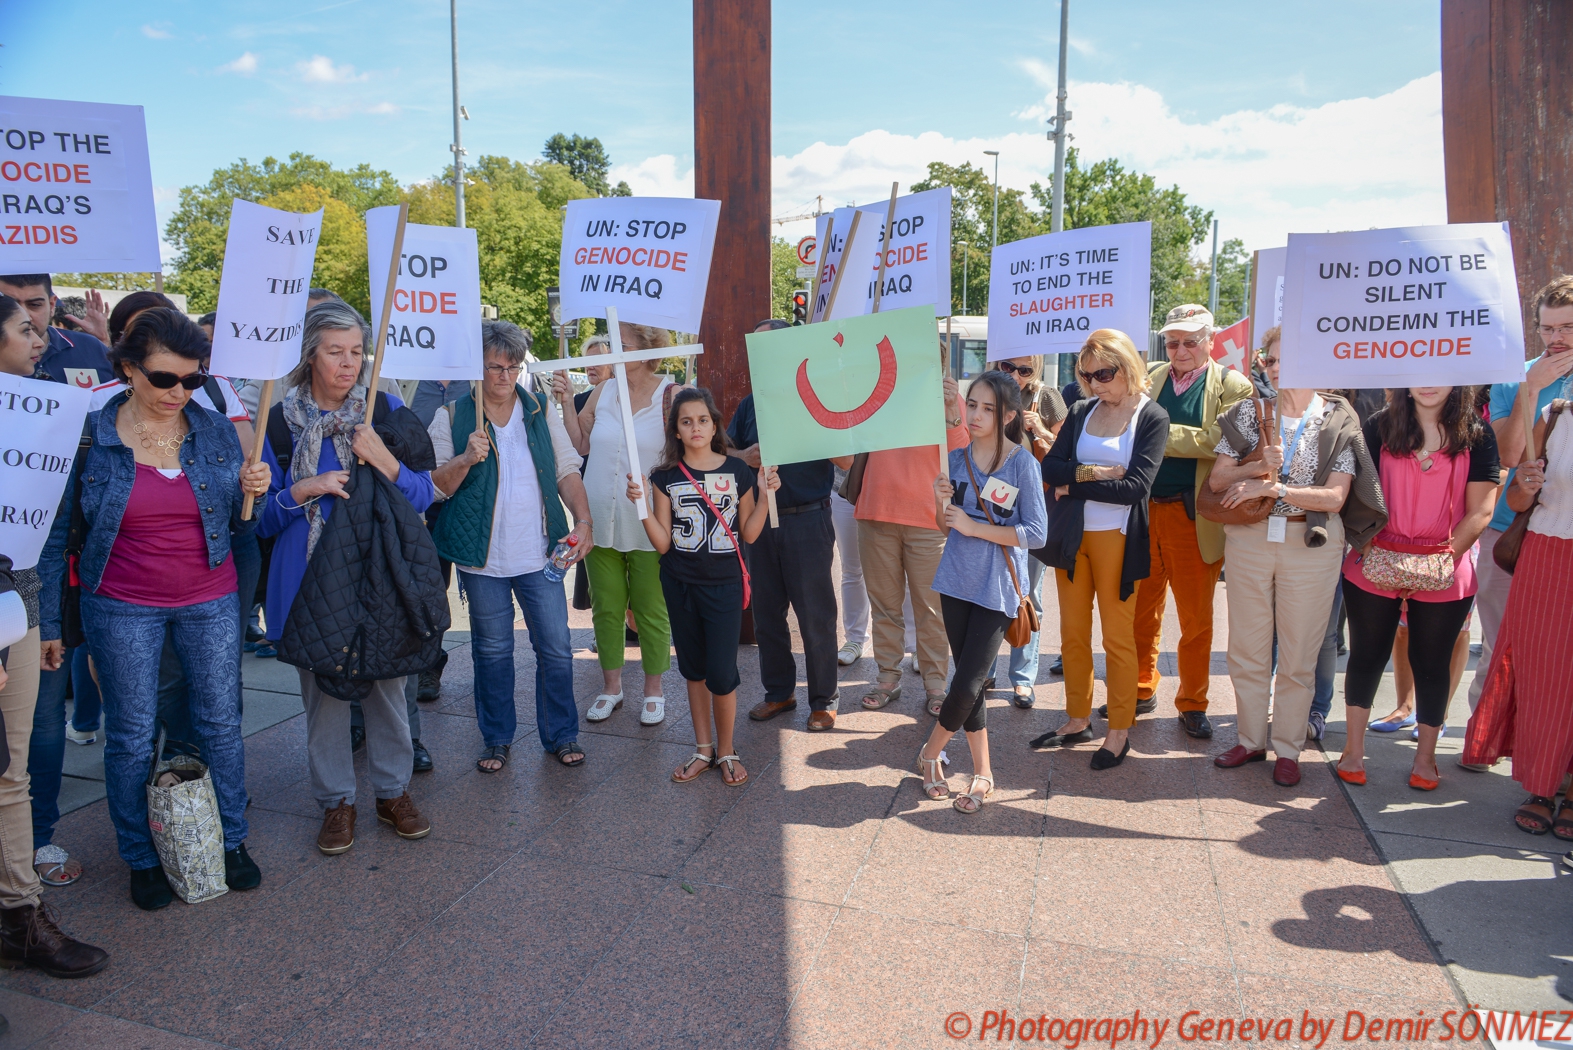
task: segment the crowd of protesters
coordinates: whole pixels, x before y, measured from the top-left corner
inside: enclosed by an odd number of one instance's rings
[[[420,704],[440,695],[452,573],[469,613],[480,772],[503,771],[516,741],[515,605],[529,633],[538,746],[566,768],[583,766],[564,573],[576,607],[590,610],[601,684],[582,717],[601,723],[623,707],[625,650],[640,649],[639,724],[661,724],[672,651],[686,685],[696,750],[670,777],[687,784],[714,768],[729,787],[750,779],[734,739],[739,642],[752,624],[764,696],[747,714],[758,722],[795,711],[799,686],[789,610],[801,636],[810,732],[832,730],[841,704],[837,669],[873,658],[863,710],[900,703],[905,669],[915,670],[932,728],[916,759],[924,795],[976,814],[996,792],[985,713],[996,684],[1021,709],[1035,706],[1045,579],[1052,569],[1067,719],[1029,742],[1037,750],[1091,745],[1091,769],[1114,770],[1131,756],[1138,717],[1157,708],[1161,624],[1172,592],[1180,626],[1174,704],[1184,733],[1208,741],[1215,588],[1228,568],[1228,670],[1238,707],[1234,741],[1213,762],[1230,770],[1273,757],[1272,781],[1293,788],[1304,748],[1322,738],[1332,699],[1341,621],[1347,615],[1346,738],[1336,775],[1363,786],[1366,734],[1410,729],[1416,745],[1408,786],[1431,792],[1444,777],[1436,756],[1478,605],[1484,637],[1460,767],[1481,772],[1504,756],[1529,797],[1510,817],[1523,831],[1573,840],[1573,616],[1573,422],[1560,426],[1573,370],[1573,276],[1554,279],[1532,304],[1544,350],[1518,384],[1344,392],[1278,387],[1280,330],[1265,332],[1250,376],[1212,359],[1213,314],[1196,304],[1174,307],[1160,330],[1167,358],[1150,365],[1124,332],[1090,332],[1063,393],[1044,381],[1042,358],[1002,359],[966,387],[944,379],[947,460],[933,446],[763,467],[752,395],[724,420],[707,390],[679,385],[653,361],[628,366],[626,386],[592,363],[589,390],[576,392],[565,371],[537,386],[524,373],[531,336],[509,322],[484,321],[481,383],[419,383],[407,407],[393,383],[369,390],[372,329],[331,291],[313,289],[298,362],[272,405],[258,404],[258,384],[210,374],[212,315],[194,323],[158,292],[57,302],[47,275],[0,276],[0,371],[94,389],[82,446],[37,569],[14,570],[0,550],[0,622],[19,621],[0,669],[0,965],[32,965],[61,978],[97,973],[109,956],[61,931],[40,893],[78,880],[83,868],[55,838],[65,745],[103,742],[107,806],[136,906],[155,911],[175,896],[150,838],[145,784],[160,732],[197,748],[214,784],[229,889],[254,889],[264,874],[248,853],[240,655],[246,650],[296,665],[306,717],[304,769],[323,818],[315,845],[341,855],[356,843],[357,751],[363,750],[377,820],[407,840],[431,833],[409,785],[434,763],[420,741]],[[963,729],[973,769],[967,791],[952,797],[944,748]],[[1373,700],[1390,658],[1401,672],[1398,709],[1373,722]],[[669,332],[624,323],[621,344],[638,350],[672,345]],[[1103,705],[1095,710],[1094,610],[1105,660]]]

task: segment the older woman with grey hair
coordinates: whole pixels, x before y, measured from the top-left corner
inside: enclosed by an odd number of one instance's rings
[[[370,368],[365,351],[372,330],[357,311],[342,301],[328,300],[306,312],[301,362],[286,378],[286,394],[269,415],[264,456],[274,478],[259,516],[258,535],[277,537],[269,570],[266,617],[269,640],[279,639],[336,499],[348,499],[353,459],[364,461],[393,483],[418,512],[433,501],[430,473],[410,468],[394,456],[374,427],[401,409],[424,444],[424,432],[397,397],[378,392],[373,410],[368,414],[367,389]],[[301,691],[307,718],[307,747],[313,794],[326,813],[317,846],[329,855],[346,852],[354,842],[356,780],[352,757],[349,703],[324,693],[311,670],[300,669]],[[405,679],[377,680],[363,702],[369,775],[376,797],[377,818],[406,838],[423,838],[431,829],[406,792],[414,758],[404,693]]]

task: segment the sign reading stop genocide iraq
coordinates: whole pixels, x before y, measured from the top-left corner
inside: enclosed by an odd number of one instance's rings
[[[987,360],[1078,351],[1092,331],[1110,327],[1127,333],[1138,347],[1145,347],[1149,330],[1151,229],[1150,221],[1077,229],[1030,238],[994,247],[991,259]]]
[[[11,274],[46,272],[149,272],[161,270],[143,107],[0,96],[0,272]]]
[[[679,198],[615,197],[573,200],[567,203],[559,266],[563,317],[571,319],[605,316],[607,306],[615,308],[620,320],[688,333],[699,332],[720,205],[719,201]]]
[[[1325,234],[1290,234],[1285,264],[1281,385],[1296,388],[1389,388],[1466,385],[1522,381],[1524,354],[1523,323],[1507,223],[1476,223]]]
[[[474,229],[406,223],[384,353],[382,376],[401,379],[478,380],[483,374],[477,233]],[[372,317],[380,320],[399,210],[395,205],[371,209],[366,214]]]
[[[91,400],[91,390],[0,373],[0,550],[10,557],[16,570],[35,566],[51,527],[81,439],[83,425]]]

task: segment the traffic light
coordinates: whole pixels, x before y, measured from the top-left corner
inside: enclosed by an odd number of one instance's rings
[[[806,324],[808,317],[808,302],[809,294],[806,289],[800,289],[793,292],[792,297],[792,322],[794,326]]]

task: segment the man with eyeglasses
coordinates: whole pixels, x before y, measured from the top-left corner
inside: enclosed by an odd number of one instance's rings
[[[1493,384],[1490,393],[1490,416],[1502,466],[1512,468],[1504,479],[1493,519],[1479,537],[1476,604],[1482,627],[1482,649],[1467,698],[1472,712],[1477,706],[1491,660],[1492,651],[1503,617],[1512,577],[1497,567],[1493,555],[1495,545],[1515,517],[1506,500],[1507,486],[1515,470],[1531,453],[1525,446],[1525,421],[1532,411],[1536,419],[1554,399],[1573,397],[1573,322],[1573,276],[1562,274],[1538,291],[1533,301],[1538,333],[1545,353],[1527,363],[1524,382]],[[1464,768],[1482,772],[1488,767],[1469,765]]]
[[[1155,399],[1169,414],[1171,422],[1165,454],[1152,487],[1149,509],[1150,575],[1138,584],[1135,626],[1138,667],[1138,714],[1155,710],[1162,620],[1168,591],[1174,592],[1181,632],[1178,648],[1179,687],[1175,702],[1185,733],[1200,740],[1213,736],[1207,712],[1212,644],[1214,591],[1222,568],[1225,536],[1221,525],[1196,517],[1196,493],[1208,482],[1221,434],[1217,418],[1253,392],[1252,383],[1237,371],[1226,369],[1211,359],[1214,317],[1203,305],[1187,304],[1172,308],[1161,331],[1169,358],[1149,370]]]

